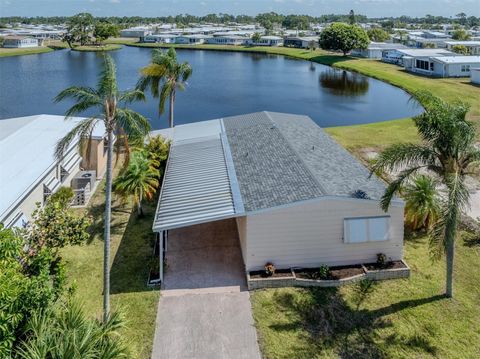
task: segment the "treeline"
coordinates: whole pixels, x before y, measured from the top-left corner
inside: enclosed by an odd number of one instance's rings
[[[96,17],[96,20],[115,24],[122,28],[151,23],[162,23],[182,25],[186,25],[194,23],[207,23],[220,24],[237,23],[241,24],[258,23],[268,29],[280,26],[284,28],[301,30],[308,29],[310,23],[349,22],[351,18],[351,14],[329,14],[316,17],[307,15],[285,15],[272,12],[267,13],[262,13],[255,16],[244,15],[218,14],[210,14],[203,16],[197,16],[186,14],[182,14],[174,16],[144,17],[137,16],[111,17]],[[480,26],[480,17],[470,16],[464,13],[456,14],[454,19],[448,17],[427,15],[423,17],[411,17],[407,16],[379,18],[369,18],[364,15],[354,15],[356,23],[379,22],[386,28],[401,27],[407,24],[416,24],[424,28],[433,28],[441,24],[452,23],[468,27]],[[0,24],[15,23],[29,24],[33,25],[42,24],[47,24],[58,25],[66,23],[70,18],[66,16],[48,17],[22,17],[15,16],[11,17],[0,17]]]

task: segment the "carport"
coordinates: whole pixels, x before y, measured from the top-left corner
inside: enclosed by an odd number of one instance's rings
[[[211,120],[188,125],[175,127],[175,134],[171,147],[153,226],[153,230],[157,235],[160,252],[160,279],[163,283],[164,276],[163,263],[165,251],[175,248],[177,255],[181,256],[180,247],[185,249],[184,255],[188,257],[186,250],[190,247],[200,249],[202,242],[204,246],[210,245],[208,241],[219,244],[220,238],[212,234],[216,228],[229,228],[226,238],[231,238],[236,234],[238,244],[238,234],[232,232],[236,232],[236,223],[232,218],[243,215],[244,210],[229,148],[220,120]],[[175,268],[172,268],[172,276],[174,276]],[[231,221],[219,222],[226,219]],[[194,255],[189,260],[194,260]]]

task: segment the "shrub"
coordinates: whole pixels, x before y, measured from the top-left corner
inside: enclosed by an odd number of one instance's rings
[[[266,276],[272,276],[275,272],[276,269],[272,262],[267,262],[265,265],[265,272]]]
[[[57,203],[63,208],[67,208],[70,204],[73,198],[74,194],[73,190],[69,187],[68,187],[63,186],[58,189],[58,191],[53,194],[48,198],[48,202],[51,203]]]
[[[377,259],[376,264],[377,262],[378,267],[383,268],[385,268],[387,264],[388,260],[386,255],[383,253],[378,253],[377,255]]]
[[[326,265],[322,265],[319,267],[318,274],[318,278],[323,280],[328,278],[329,276],[330,270],[328,266]]]

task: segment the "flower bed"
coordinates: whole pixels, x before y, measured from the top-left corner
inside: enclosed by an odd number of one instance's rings
[[[401,261],[393,261],[387,262],[385,266],[381,267],[376,263],[371,263],[363,265],[364,270],[367,278],[373,280],[381,280],[390,279],[405,278],[409,277],[410,273],[410,269],[408,265],[404,261],[400,260]]]
[[[386,263],[384,267],[380,268],[376,263],[371,263],[364,265],[359,265],[330,267],[327,275],[324,280],[318,278],[319,268],[297,268],[278,270],[271,276],[266,276],[264,271],[255,271],[247,273],[247,282],[249,290],[265,288],[294,287],[335,287],[350,283],[356,282],[363,279],[380,280],[406,278],[410,276],[410,269],[404,261],[392,261]]]
[[[265,288],[273,288],[294,286],[295,277],[293,271],[290,269],[281,269],[274,271],[276,272],[269,276],[266,275],[265,271],[254,271],[247,273],[247,282],[249,290]]]

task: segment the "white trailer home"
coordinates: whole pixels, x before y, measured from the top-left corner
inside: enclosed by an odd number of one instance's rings
[[[385,189],[384,183],[374,176],[370,177],[367,169],[329,136],[308,117],[281,113],[260,112],[177,126],[164,134],[173,139],[152,230],[158,234],[161,261],[166,256],[168,261],[169,247],[179,247],[171,243],[183,236],[190,236],[192,247],[208,242],[208,238],[221,237],[224,227],[215,225],[235,218],[240,251],[246,271],[263,269],[266,262],[273,262],[277,268],[332,266],[374,262],[379,252],[394,260],[401,260],[403,255],[403,217],[404,203],[396,198],[388,212],[381,210],[379,203]],[[163,265],[159,267],[163,279]]]
[[[92,133],[89,159],[79,153],[79,138],[74,139],[60,160],[54,157],[55,144],[72,129],[81,118],[76,118],[66,121],[64,116],[40,115],[0,120],[0,220],[7,228],[14,227],[22,227],[31,220],[31,216],[36,207],[36,203],[43,205],[50,195],[54,193],[62,186],[71,186],[74,190],[75,196],[74,200],[76,205],[84,205],[95,185],[103,176],[106,166],[105,139],[105,130],[101,122]]]
[[[42,40],[36,38],[24,36],[8,36],[4,38],[3,47],[6,48],[25,48],[36,47],[41,46],[42,42]]]
[[[480,67],[480,56],[445,56],[441,57],[433,57],[429,60],[434,64],[432,72],[434,76],[445,77],[470,77],[472,68],[476,68]]]

